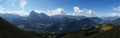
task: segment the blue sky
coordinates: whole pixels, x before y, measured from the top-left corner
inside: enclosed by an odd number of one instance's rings
[[[55,13],[54,11],[56,11],[60,13],[62,12],[60,11],[64,11],[67,15],[67,12],[69,14],[70,13],[74,13],[75,11],[76,10],[72,8],[77,7],[80,8],[76,11],[84,11],[85,12],[85,9],[87,9],[89,13],[90,9],[91,11],[89,14],[91,15],[93,11],[97,16],[105,16],[106,15],[111,16],[109,15],[113,16],[117,16],[115,15],[119,16],[120,8],[120,0],[0,0],[0,12],[7,11],[22,11],[20,10],[27,12],[27,13],[31,11],[32,10],[43,11],[50,14],[54,12]],[[83,14],[85,15],[89,15],[86,13]],[[77,12],[80,14],[81,14],[81,12]]]

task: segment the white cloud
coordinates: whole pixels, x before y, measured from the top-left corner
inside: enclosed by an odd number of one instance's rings
[[[20,5],[20,6],[23,10],[26,4],[27,4],[27,0],[21,0]]]
[[[73,8],[74,12],[72,13],[66,13],[66,15],[71,15],[75,16],[82,15],[84,16],[95,15],[95,12],[91,10],[87,9],[80,9],[80,8],[76,6],[74,7]],[[54,10],[48,10],[47,14],[45,11],[39,10],[34,10],[35,12],[40,13],[45,13],[50,16],[55,15],[65,15],[65,12],[63,8],[58,8]],[[4,12],[5,7],[4,9],[1,5],[0,8],[0,12],[7,13],[14,14],[22,16],[28,16],[30,14],[25,12],[27,11],[22,10],[14,11],[7,11],[9,10],[5,11]]]
[[[85,11],[83,10],[79,10],[81,9],[77,6],[74,6],[73,9],[75,14],[78,15],[83,15],[81,13]]]
[[[21,10],[22,11],[6,11],[6,13],[14,14],[22,16],[28,16],[30,14],[25,11]]]
[[[6,9],[4,7],[0,5],[0,13],[1,13]]]
[[[92,16],[96,15],[94,11],[88,9],[84,9],[84,12],[89,15],[93,15]]]
[[[57,14],[61,15],[64,15],[65,13],[64,14],[64,9],[62,8],[58,8],[54,10],[51,10],[53,11],[48,10],[48,15],[50,16],[55,15],[59,15]]]
[[[119,16],[119,13],[110,13],[104,16],[110,17],[114,17]]]
[[[75,6],[73,7],[74,13],[72,13],[72,15],[81,16],[95,16],[96,15],[95,12],[89,9],[81,9],[77,6]]]
[[[22,16],[28,16],[30,14],[25,12],[27,11],[22,10],[18,11],[14,11],[10,10],[11,11],[5,10],[5,8],[4,7],[0,5],[0,12],[1,14],[5,14],[9,13],[10,14],[14,14]]]
[[[119,16],[120,18],[120,13],[117,13],[120,12],[120,6],[113,8],[113,10],[118,11],[115,13],[111,13],[105,15],[108,17],[114,17]]]
[[[120,17],[120,13],[110,13],[105,16],[109,17]]]
[[[3,11],[1,12],[0,13],[1,14],[13,14],[21,16],[28,16],[30,14],[25,12],[27,11]]]
[[[116,7],[112,9],[120,12],[120,6]]]

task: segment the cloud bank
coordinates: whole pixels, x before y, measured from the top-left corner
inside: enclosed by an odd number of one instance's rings
[[[77,6],[75,6],[73,7],[74,13],[71,14],[73,15],[80,16],[84,16],[88,15],[91,16],[95,16],[96,15],[94,11],[89,9],[81,9]]]
[[[49,16],[56,15],[64,15],[65,13],[64,14],[64,9],[62,8],[58,8],[54,10],[48,10],[48,14]]]
[[[84,8],[84,12],[89,15],[95,16],[96,15],[94,11],[93,10],[85,9]]]
[[[35,12],[40,13],[45,13],[50,16],[57,15],[67,15],[80,16],[91,16],[95,15],[95,12],[91,10],[87,9],[81,9],[77,6],[76,6],[74,7],[73,8],[73,12],[71,13],[65,13],[65,10],[62,8],[57,8],[53,10],[48,10],[47,12],[40,10],[34,10]],[[25,12],[27,11],[22,10],[16,11],[2,11],[6,8],[3,8],[1,5],[0,8],[0,12],[3,13],[7,13],[16,14],[22,16],[28,16],[30,14]]]
[[[118,16],[118,13],[110,13],[105,16],[109,17],[114,17]]]
[[[116,12],[114,13],[110,13],[105,16],[110,17],[120,17],[120,6],[116,7],[115,7],[112,9]]]
[[[77,6],[75,6],[73,7],[74,13],[74,15],[82,15],[82,12],[84,12],[84,10],[79,10],[81,9]]]
[[[25,12],[27,11],[22,10],[18,11],[11,11],[13,10],[9,11],[6,11],[4,7],[2,6],[0,6],[0,14],[15,14],[21,16],[28,16],[30,14]]]

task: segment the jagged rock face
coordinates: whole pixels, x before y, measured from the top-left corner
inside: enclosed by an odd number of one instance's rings
[[[41,13],[40,14],[35,12],[36,11],[31,11],[29,17],[27,18],[30,22],[34,24],[35,23],[44,22],[48,22],[49,20],[49,16],[45,15],[47,14]]]
[[[29,17],[34,18],[49,18],[49,16],[44,13],[38,13],[34,11],[31,11]]]
[[[39,18],[38,12],[37,14],[35,11],[31,11],[29,16],[32,18]]]

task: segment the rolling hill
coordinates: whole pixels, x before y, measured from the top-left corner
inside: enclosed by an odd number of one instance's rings
[[[100,32],[101,30],[99,29],[104,28],[104,27],[99,26],[101,27],[97,29],[98,28],[91,29],[93,30],[83,31],[78,31],[70,33],[67,33],[58,37],[62,38],[120,38],[120,37],[119,37],[120,33],[119,29],[120,31],[119,27],[114,26],[116,27],[112,26],[111,25],[111,24],[105,24],[105,30],[107,27],[108,26],[114,27],[114,28],[104,31]],[[103,26],[104,24],[100,24]]]

